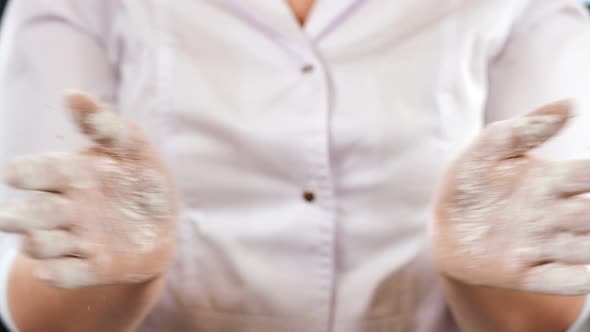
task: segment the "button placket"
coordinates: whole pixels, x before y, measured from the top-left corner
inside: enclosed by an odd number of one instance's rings
[[[307,165],[308,171],[306,182],[303,186],[303,200],[309,204],[313,204],[319,217],[317,221],[318,241],[318,251],[321,256],[321,268],[319,274],[322,280],[322,286],[325,291],[321,296],[321,311],[325,317],[332,317],[334,309],[332,305],[335,285],[335,236],[334,203],[332,177],[330,163],[330,127],[329,123],[330,115],[330,104],[329,81],[323,69],[321,60],[314,56],[300,64],[301,74],[306,76],[302,84],[309,85],[307,109],[302,110],[304,116],[308,118],[306,139],[307,153]],[[327,318],[326,325],[326,331],[330,330],[331,318]]]

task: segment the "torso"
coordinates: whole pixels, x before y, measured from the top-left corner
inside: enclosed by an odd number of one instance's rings
[[[453,154],[480,130],[486,96],[488,52],[504,40],[517,10],[516,1],[391,1],[383,0],[367,1],[348,15],[346,3],[354,4],[359,0],[317,1],[312,0],[262,1],[202,1],[182,0],[171,2],[124,1],[118,28],[125,49],[121,62],[119,112],[142,127],[158,145],[177,182],[182,201],[177,257],[170,269],[164,294],[140,331],[240,331],[244,332],[301,331],[376,332],[381,331],[452,332],[430,259],[422,253],[429,221],[429,201],[440,173]],[[288,7],[307,29],[298,29],[289,19]],[[473,5],[456,12],[450,6],[464,2]],[[315,201],[303,199],[306,191],[315,193]],[[302,65],[311,62],[315,68],[303,72]],[[113,49],[122,43],[113,39]]]

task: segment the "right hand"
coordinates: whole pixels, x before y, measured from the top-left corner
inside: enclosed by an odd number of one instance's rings
[[[4,171],[5,182],[15,188],[36,192],[32,198],[12,203],[0,208],[0,231],[21,233],[24,237],[22,251],[37,261],[39,277],[57,287],[74,288],[121,283],[137,283],[146,281],[165,273],[173,256],[177,210],[177,203],[172,179],[158,155],[138,128],[100,106],[84,94],[72,93],[67,96],[67,102],[81,131],[94,142],[89,148],[79,153],[35,155],[16,158],[8,164]]]
[[[590,273],[584,265],[590,263],[590,200],[579,195],[590,192],[590,160],[557,161],[553,162],[532,156],[529,152],[557,134],[569,120],[571,105],[567,102],[558,102],[540,109],[526,116],[492,124],[479,137],[449,169],[438,192],[434,230],[434,255],[441,274],[471,285],[496,287],[535,292],[566,295],[590,293]]]

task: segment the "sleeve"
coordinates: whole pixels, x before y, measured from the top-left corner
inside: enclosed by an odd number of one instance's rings
[[[110,104],[115,100],[116,70],[106,51],[108,26],[107,0],[28,0],[9,2],[0,37],[0,165],[19,154],[61,151],[70,151],[80,147],[85,142],[70,122],[62,104],[64,90],[73,88],[84,90]],[[7,280],[11,264],[17,253],[18,240],[14,235],[0,234],[0,316],[10,330],[16,331],[7,302]],[[0,203],[21,194],[1,186],[0,191]]]
[[[575,0],[534,0],[513,27],[511,34],[503,48],[490,64],[488,94],[486,105],[486,122],[492,122],[502,120],[529,112],[540,106],[560,99],[571,99],[576,103],[575,117],[564,131],[536,152],[543,157],[556,160],[590,158],[590,22],[587,9]],[[590,331],[590,299],[587,299],[586,304],[578,319],[571,327],[569,332]]]
[[[590,331],[590,300],[587,298],[584,306],[578,318],[570,328],[567,332],[585,332]]]
[[[573,99],[576,104],[576,116],[565,131],[538,151],[546,157],[560,159],[590,157],[590,21],[587,10],[577,0],[534,0],[514,25],[512,31],[503,48],[489,64],[488,93],[486,104],[486,123],[498,121],[527,113],[545,104],[562,99]]]

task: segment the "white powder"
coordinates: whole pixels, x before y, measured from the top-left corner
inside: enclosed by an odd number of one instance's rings
[[[140,252],[149,252],[155,249],[158,239],[159,232],[158,231],[158,227],[152,223],[143,223],[133,232],[129,234],[130,240]]]
[[[543,141],[547,137],[547,133],[550,128],[553,128],[563,121],[563,116],[559,115],[542,115],[540,116],[528,116],[512,120],[512,130],[519,133],[520,135],[528,139],[525,141],[538,142]]]
[[[72,254],[78,251],[74,240],[69,232],[61,230],[42,230],[40,231],[36,231],[31,234],[31,244],[32,248],[30,248],[33,254],[40,258],[54,258]]]
[[[117,250],[125,252],[147,252],[152,251],[159,245],[161,229],[169,219],[172,213],[167,183],[163,174],[144,165],[137,160],[120,159],[121,155],[116,158],[111,158],[101,162],[96,166],[100,174],[104,195],[113,204],[109,209],[109,217],[114,220],[108,224],[113,228],[108,231],[128,238],[121,243],[128,243],[129,248],[121,247]]]
[[[162,175],[152,170],[123,166],[128,168],[119,170],[118,172],[113,174],[115,197],[117,201],[118,207],[125,215],[134,220],[144,220],[148,218],[158,219],[169,216],[170,210],[166,189],[166,184]]]
[[[45,168],[40,167],[41,158],[38,156],[25,156],[16,158],[13,162],[15,175],[12,177],[17,180],[18,185],[24,182],[28,184],[26,187],[41,187],[45,182]]]
[[[590,275],[583,266],[563,265],[555,263],[551,263],[532,268],[523,282],[524,290],[533,292],[550,293],[556,293],[555,291],[557,288],[557,293],[563,295],[577,295],[590,293]]]
[[[513,189],[522,183],[521,175],[526,175],[530,170],[528,164],[530,160],[525,157],[508,159],[499,161],[494,160],[493,156],[478,156],[461,164],[456,172],[456,187],[453,199],[449,204],[450,219],[456,225],[460,240],[467,247],[474,247],[473,242],[480,242],[494,227],[498,229],[498,224],[509,222],[511,227],[518,233],[518,227],[531,227],[525,220],[538,216],[538,212],[543,210],[544,198],[549,190],[555,187],[555,182],[563,179],[563,170],[556,169],[554,174],[538,174],[533,184],[528,186],[533,192],[527,194],[540,199],[536,202],[529,202],[540,206],[533,206],[516,211],[514,216],[498,215],[494,225],[490,225],[490,217],[499,212],[505,212],[510,209],[511,202],[518,206],[517,202],[511,201],[514,196]],[[544,116],[533,116],[512,120],[512,130],[519,133],[520,138],[518,143],[529,142],[536,146],[546,138],[547,132],[560,123],[564,118],[555,114]],[[502,151],[497,151],[501,156],[510,154]],[[513,145],[507,144],[506,149],[515,149]],[[532,144],[526,144],[524,149],[530,149]],[[493,141],[491,145],[503,145]],[[496,137],[498,141],[505,137]],[[528,215],[522,213],[533,213]]]
[[[14,159],[11,164],[15,173],[11,177],[16,186],[34,190],[63,190],[69,188],[87,189],[94,188],[95,184],[82,163],[79,156],[67,153],[49,153],[40,155],[19,157]]]
[[[126,124],[122,121],[113,113],[109,111],[98,111],[87,116],[86,120],[86,124],[90,129],[89,137],[97,142],[113,144],[117,146],[124,146],[127,142],[127,132]]]
[[[76,288],[99,284],[96,271],[90,266],[88,261],[75,258],[69,258],[65,259],[61,259],[48,261],[44,261],[41,269],[37,271],[37,275],[40,279],[45,280],[53,284],[57,287],[67,289]]]
[[[459,274],[474,276],[485,284],[521,288],[536,291],[565,294],[580,294],[590,292],[590,274],[578,266],[546,263],[551,261],[580,262],[587,258],[587,250],[576,250],[577,235],[571,233],[571,226],[562,226],[564,221],[559,217],[575,215],[580,207],[575,204],[567,205],[561,204],[565,199],[558,191],[575,192],[579,184],[571,178],[575,173],[574,165],[566,163],[558,164],[538,160],[523,154],[543,143],[549,135],[556,134],[565,119],[559,115],[545,115],[524,117],[499,125],[494,137],[488,137],[488,142],[456,164],[444,208],[453,239],[457,246],[450,259],[461,263],[463,269]],[[504,278],[512,278],[513,284],[508,284],[506,280],[483,280],[491,275],[500,275]],[[560,226],[569,233],[558,234]],[[489,151],[488,146],[497,149]]]
[[[564,120],[562,116],[558,115],[544,115],[542,116],[530,116],[512,120],[512,132],[517,132],[518,134],[517,140],[515,144],[519,145],[515,152],[518,154],[522,154],[544,142],[547,137],[547,133],[552,131],[559,126],[560,123]]]
[[[47,155],[20,158],[15,163],[18,167],[8,170],[9,180],[16,187],[50,192],[41,193],[38,200],[28,201],[0,211],[0,229],[25,232],[28,237],[29,253],[39,258],[43,268],[37,271],[39,276],[58,287],[74,288],[126,281],[143,281],[164,270],[167,250],[171,248],[170,235],[174,233],[174,197],[164,171],[157,160],[147,148],[147,143],[123,120],[113,113],[101,109],[89,98],[80,94],[73,94],[68,100],[83,132],[88,134],[95,144],[80,153]],[[68,206],[54,206],[64,203]]]

